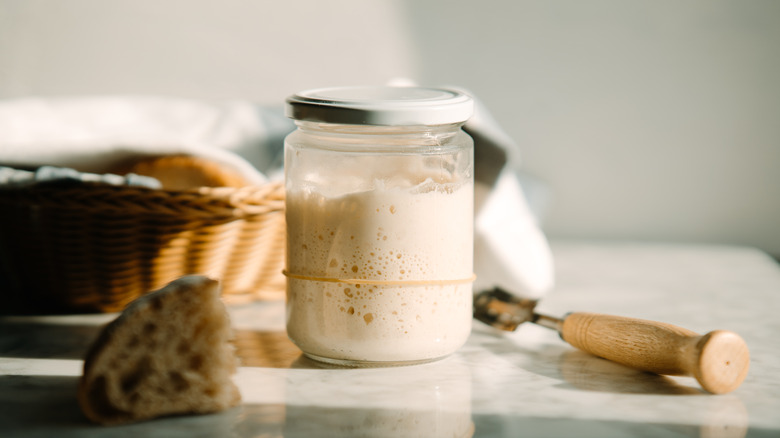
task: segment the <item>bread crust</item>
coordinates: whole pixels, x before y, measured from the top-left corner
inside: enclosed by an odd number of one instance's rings
[[[113,321],[102,330],[86,354],[83,371],[78,388],[78,400],[84,414],[93,422],[110,425],[139,421],[161,416],[192,413],[199,414],[217,412],[240,404],[240,393],[231,378],[237,367],[234,349],[230,342],[232,335],[229,316],[219,297],[219,282],[203,276],[187,276],[176,280],[159,290],[136,299]]]
[[[200,157],[188,155],[165,155],[140,158],[123,164],[113,169],[113,173],[125,174],[130,173],[152,177],[160,181],[165,190],[187,190],[202,187],[243,187],[250,183],[239,173],[215,161]]]

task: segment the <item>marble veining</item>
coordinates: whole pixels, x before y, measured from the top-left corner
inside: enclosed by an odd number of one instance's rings
[[[553,331],[527,323],[511,334],[500,332],[476,322],[470,340],[457,353],[441,361],[422,365],[392,368],[344,369],[323,365],[303,357],[284,333],[284,303],[263,302],[231,308],[241,366],[235,378],[245,400],[240,407],[215,415],[174,417],[107,429],[89,424],[77,408],[75,390],[86,348],[102,326],[115,315],[81,315],[36,317],[0,316],[0,437],[122,437],[126,436],[169,437],[304,437],[319,436],[352,437],[588,436],[599,437],[652,436],[780,436],[780,345],[774,337],[780,332],[780,269],[772,259],[750,248],[626,243],[560,242],[554,245],[558,286],[539,303],[539,310],[558,317],[570,311],[595,311],[670,322],[700,332],[729,328],[743,336],[751,349],[751,371],[741,388],[729,394],[715,396],[702,392],[693,378],[660,376],[637,371],[582,353],[565,344]]]

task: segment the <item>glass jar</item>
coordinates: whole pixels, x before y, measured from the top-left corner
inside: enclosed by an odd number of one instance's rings
[[[287,248],[286,262],[287,290],[286,312],[288,337],[311,359],[350,366],[379,366],[429,362],[449,355],[465,343],[471,328],[473,297],[473,141],[460,127],[472,114],[473,102],[469,97],[456,91],[410,87],[352,87],[306,91],[288,98],[286,111],[299,127],[285,139],[285,161]]]

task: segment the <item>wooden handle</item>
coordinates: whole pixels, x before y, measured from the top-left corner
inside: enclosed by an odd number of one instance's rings
[[[733,332],[718,330],[701,336],[689,330],[665,323],[615,316],[590,313],[571,313],[564,320],[560,335],[566,342],[588,353],[634,368],[659,374],[694,376],[706,391],[717,394],[731,392],[739,386],[747,375],[749,365],[749,351],[743,339]]]

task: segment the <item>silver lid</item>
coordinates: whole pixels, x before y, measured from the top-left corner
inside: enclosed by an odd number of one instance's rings
[[[435,88],[379,86],[381,87],[344,87],[315,89],[301,92],[287,98],[285,110],[286,116],[296,120],[340,124],[375,125],[395,126],[402,125],[438,125],[464,122],[470,118],[473,112],[473,101],[470,96],[455,90]]]

